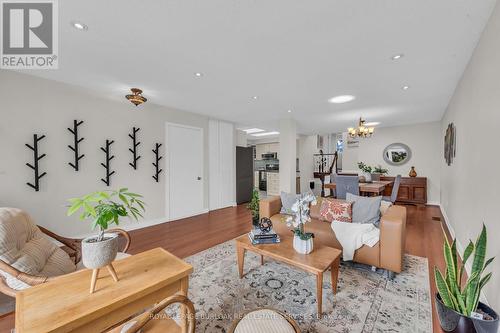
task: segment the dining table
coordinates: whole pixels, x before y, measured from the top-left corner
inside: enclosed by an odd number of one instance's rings
[[[387,187],[393,184],[395,182],[393,181],[373,181],[371,182],[363,182],[365,183],[360,182],[359,185],[359,190],[361,194],[364,194],[368,196],[375,196],[382,195]],[[333,189],[334,191],[337,185],[333,182],[331,183],[324,184],[324,188],[330,190],[330,193],[333,193]]]

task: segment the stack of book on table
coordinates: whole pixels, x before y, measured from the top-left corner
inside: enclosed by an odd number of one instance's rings
[[[263,232],[259,229],[253,229],[249,234],[248,232],[248,236],[253,245],[264,244],[273,244],[278,243],[280,242],[280,238],[278,234],[277,234],[272,230],[268,232]]]

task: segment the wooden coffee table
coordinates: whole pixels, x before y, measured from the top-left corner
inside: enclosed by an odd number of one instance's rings
[[[252,245],[246,234],[236,239],[236,245],[239,274],[241,279],[243,276],[243,271],[245,251],[257,253],[261,256],[261,264],[264,264],[264,257],[269,257],[316,275],[317,305],[318,316],[322,315],[322,295],[323,273],[331,268],[332,289],[334,294],[336,293],[341,251],[337,249],[320,245],[315,245],[313,252],[307,255],[297,253],[293,248],[293,237],[281,237],[281,243],[276,244],[256,245]]]

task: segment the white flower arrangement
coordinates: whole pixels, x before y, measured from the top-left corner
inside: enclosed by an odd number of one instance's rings
[[[298,195],[296,202],[292,205],[291,210],[293,214],[286,218],[286,223],[288,227],[294,226],[293,232],[297,236],[299,236],[303,241],[315,236],[311,233],[304,233],[304,224],[311,221],[310,214],[310,205],[317,205],[317,200],[313,193],[311,191]]]

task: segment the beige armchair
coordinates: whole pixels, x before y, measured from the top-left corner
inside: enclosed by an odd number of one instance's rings
[[[8,208],[0,207],[0,291],[8,296],[15,297],[17,291],[49,281],[58,276],[77,271],[77,265],[81,259],[81,239],[75,239],[63,237],[35,224],[30,216],[25,212],[16,208]],[[123,246],[122,252],[126,252],[130,244],[130,235],[122,229],[112,229],[107,231],[120,234],[120,242]],[[50,238],[62,243],[62,247],[57,246]]]

